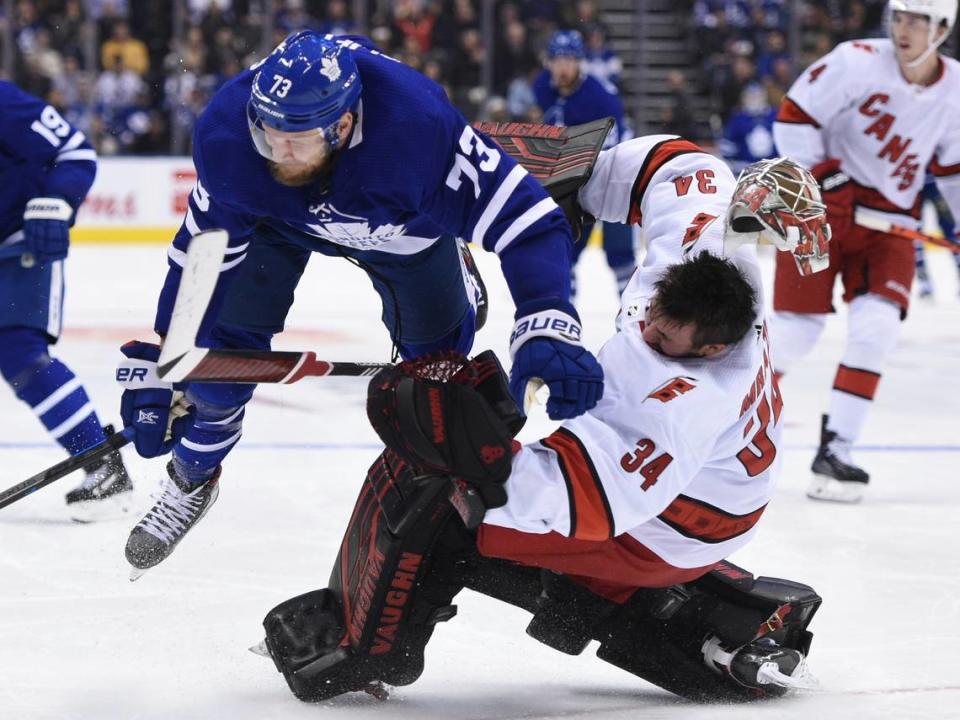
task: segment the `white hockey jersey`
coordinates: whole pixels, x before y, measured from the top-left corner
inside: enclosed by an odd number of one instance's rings
[[[871,213],[903,225],[916,227],[920,206],[919,196],[928,166],[955,216],[960,217],[960,62],[941,56],[938,80],[926,87],[906,82],[899,68],[891,40],[864,40],[843,43],[812,65],[795,81],[781,107],[773,130],[778,152],[810,168],[828,158],[840,159],[842,169],[865,191],[857,193],[857,204]]]
[[[623,294],[619,332],[607,342],[598,356],[605,373],[605,395],[593,411],[567,422],[551,436],[523,448],[514,459],[506,506],[489,511],[484,522],[530,533],[556,532],[584,540],[604,540],[626,532],[674,567],[695,568],[715,563],[746,543],[770,499],[779,462],[781,402],[771,368],[760,299],[755,329],[720,356],[707,359],[674,359],[655,352],[641,337],[645,309],[654,292],[653,284],[665,266],[704,249],[721,256],[725,214],[736,182],[725,164],[691,143],[670,135],[639,137],[600,154],[593,176],[579,195],[584,209],[599,219],[642,224],[648,247],[648,255]],[[755,246],[742,246],[733,258],[760,290]]]

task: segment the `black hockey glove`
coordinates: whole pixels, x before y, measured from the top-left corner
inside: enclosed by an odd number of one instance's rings
[[[477,487],[488,508],[505,504],[506,496],[501,487],[511,472],[512,439],[522,426],[523,419],[507,388],[506,377],[495,355],[487,350],[469,362],[461,356],[454,367],[443,367],[455,355],[449,354],[434,354],[382,370],[372,378],[368,391],[367,408],[368,418],[385,445],[421,471],[438,472],[460,478]]]

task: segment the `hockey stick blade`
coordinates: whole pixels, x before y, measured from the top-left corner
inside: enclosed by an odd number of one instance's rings
[[[375,375],[380,369],[392,366],[388,363],[361,363],[318,360],[314,352],[244,350],[240,349],[212,349],[202,351],[202,355],[198,361],[189,360],[190,369],[182,376],[182,380],[188,382],[206,382],[276,384],[292,384],[306,377],[342,376],[347,377],[363,377]]]
[[[197,334],[214,292],[229,240],[226,230],[216,229],[199,233],[193,237],[188,248],[169,326],[158,363],[158,375],[167,382],[180,382],[203,358],[207,351],[196,347]]]
[[[0,493],[0,509],[17,501],[83,467],[111,453],[132,441],[134,434],[133,427],[128,427],[118,433],[109,436],[103,441],[78,454],[58,463],[15,485]]]
[[[948,240],[935,237],[895,224],[888,220],[857,210],[855,214],[855,221],[857,225],[893,236],[908,240],[924,242],[947,249],[955,253],[960,253],[960,245],[953,243]]]

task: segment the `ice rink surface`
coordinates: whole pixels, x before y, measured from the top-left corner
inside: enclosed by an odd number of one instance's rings
[[[248,410],[243,439],[225,463],[218,503],[169,559],[131,584],[122,546],[138,515],[108,524],[78,525],[67,520],[62,496],[80,477],[67,478],[0,512],[0,717],[5,720],[70,719],[110,720],[210,718],[264,720],[275,718],[613,720],[624,718],[960,718],[960,472],[960,307],[955,270],[945,253],[929,254],[938,295],[934,302],[916,301],[880,390],[856,457],[874,478],[860,506],[821,504],[805,499],[808,471],[843,341],[843,313],[833,320],[816,352],[783,382],[787,426],[784,469],[777,496],[765,514],[755,541],[731,559],[754,572],[809,583],[825,600],[810,629],[815,633],[810,664],[822,687],[760,706],[700,706],[685,702],[595,658],[592,647],[578,658],[558,654],[524,635],[527,613],[469,593],[458,596],[459,617],[439,627],[426,653],[426,670],[417,684],[395,690],[385,703],[361,694],[314,706],[297,702],[270,661],[246,651],[262,637],[261,619],[270,608],[289,597],[324,586],[363,473],[379,451],[364,414],[365,381],[358,379],[309,379],[288,387],[262,387]],[[111,379],[122,341],[150,337],[155,298],[165,272],[165,248],[158,246],[79,246],[72,249],[67,268],[66,333],[55,351],[84,380],[103,421],[118,421],[119,395]],[[275,347],[316,350],[323,359],[387,361],[389,349],[375,294],[361,272],[342,261],[317,256],[303,278],[288,330]],[[62,458],[37,421],[4,384],[0,392],[0,448],[4,489]],[[596,350],[612,331],[616,305],[612,278],[599,251],[590,249],[581,261],[579,305],[589,346]],[[513,308],[493,256],[477,257],[491,294],[492,314],[475,347],[505,353]],[[163,460],[144,461],[125,450],[143,510],[164,471]],[[540,409],[520,438],[534,441],[552,427]]]

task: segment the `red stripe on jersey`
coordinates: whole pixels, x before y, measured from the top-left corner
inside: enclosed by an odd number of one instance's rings
[[[841,364],[838,368],[835,378],[833,389],[857,396],[867,400],[873,400],[881,377],[879,373],[861,369],[848,367]]]
[[[631,194],[631,201],[627,220],[627,224],[642,224],[641,203],[647,187],[654,174],[666,163],[678,156],[691,153],[705,153],[700,147],[689,141],[677,138],[661,142],[654,146],[647,155],[634,183]]]
[[[938,161],[936,157],[934,157],[929,166],[930,171],[934,176],[939,177],[949,176],[951,175],[960,174],[960,164],[956,164],[947,166],[941,165]]]
[[[602,485],[589,455],[578,437],[564,428],[560,428],[550,436],[541,440],[542,444],[555,452],[558,458],[561,471],[566,483],[570,505],[570,536],[578,539],[600,541],[612,537],[614,533],[614,524],[611,510]]]
[[[817,129],[821,127],[819,123],[807,113],[789,97],[785,97],[782,102],[776,118],[776,122],[791,124],[803,124],[810,125]]]
[[[756,524],[765,509],[765,505],[746,515],[733,515],[711,505],[680,494],[658,517],[662,521],[684,536],[706,543],[714,544],[732,539],[746,532]]]
[[[912,207],[908,208],[901,207],[891,202],[876,189],[864,186],[854,181],[855,187],[855,203],[859,206],[878,211],[908,215],[916,219],[920,218],[922,206],[922,198],[918,195]]]

